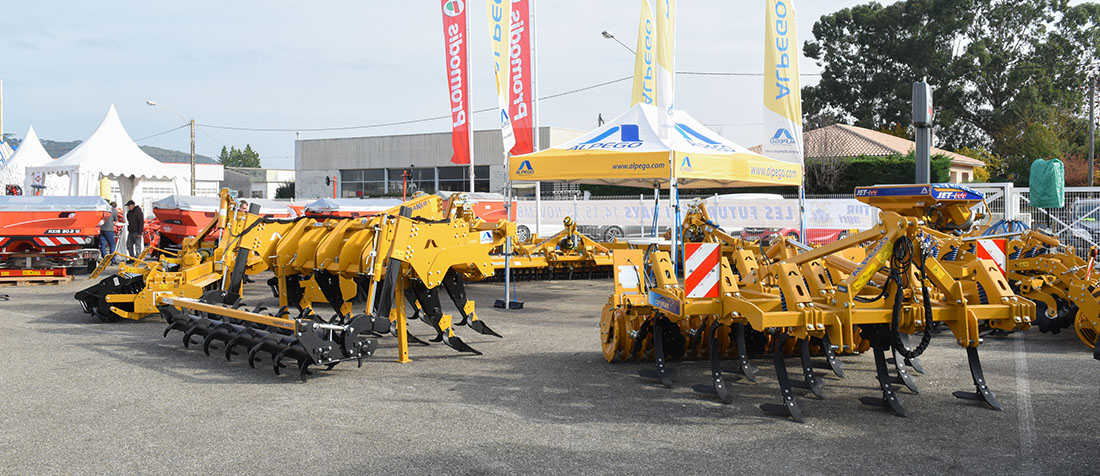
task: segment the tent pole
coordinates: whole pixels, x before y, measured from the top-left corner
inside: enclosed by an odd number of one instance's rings
[[[806,236],[805,201],[805,189],[803,185],[799,185],[799,204],[800,226],[799,238],[802,243],[808,243]]]
[[[651,228],[651,236],[655,238],[658,236],[658,227],[659,205],[659,185],[656,181],[654,184],[654,205],[653,218]]]
[[[675,163],[675,153],[670,150],[669,154],[670,170],[670,204],[673,208],[673,227],[671,235],[672,241],[671,251],[673,252],[673,259],[674,272],[678,277],[680,273],[679,260],[681,251],[680,248],[680,213],[678,187]]]

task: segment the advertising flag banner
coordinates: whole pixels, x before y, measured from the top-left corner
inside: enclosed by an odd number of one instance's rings
[[[532,43],[530,19],[530,0],[512,0],[511,11],[510,57],[510,116],[514,131],[515,145],[511,150],[511,155],[521,155],[534,152],[533,139],[533,95],[534,67],[531,54]]]
[[[631,106],[641,103],[649,105],[654,104],[656,90],[655,79],[655,62],[656,32],[653,15],[649,0],[642,0],[641,13],[639,22],[637,43],[635,51],[636,55]]]
[[[676,0],[657,0],[656,17],[657,45],[657,107],[660,112],[658,119],[658,124],[660,137],[668,139],[672,134],[675,89],[674,85],[675,57],[675,22]]]
[[[469,92],[469,70],[467,50],[467,16],[464,0],[441,0],[448,90],[452,123],[452,163],[463,165],[470,164],[471,160]]]
[[[762,154],[775,159],[798,164],[803,164],[802,109],[799,70],[799,46],[797,36],[797,21],[793,0],[767,0],[765,48],[764,114],[764,135],[762,145]]]
[[[490,42],[492,47],[494,68],[497,89],[501,131],[504,150],[511,150],[515,143],[515,139],[509,111],[510,107],[510,48],[511,0],[486,0],[490,35]]]

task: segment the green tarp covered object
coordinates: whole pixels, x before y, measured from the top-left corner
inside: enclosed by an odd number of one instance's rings
[[[1065,204],[1065,176],[1063,163],[1057,159],[1044,160],[1039,158],[1033,162],[1031,166],[1029,182],[1030,191],[1029,198],[1031,205],[1038,208],[1063,208]]]

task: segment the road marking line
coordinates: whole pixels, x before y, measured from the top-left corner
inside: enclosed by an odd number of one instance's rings
[[[1036,442],[1034,422],[1034,415],[1032,409],[1029,384],[1028,380],[1027,359],[1025,349],[1025,340],[1022,335],[1017,335],[1015,342],[1015,351],[1017,394],[1017,402],[1019,422],[1020,445],[1021,449],[1020,459],[1025,472],[1035,471],[1034,446]]]

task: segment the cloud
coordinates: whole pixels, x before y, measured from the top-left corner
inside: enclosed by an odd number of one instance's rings
[[[123,49],[123,45],[119,42],[111,38],[103,37],[84,37],[86,38],[81,38],[76,41],[78,45],[94,49],[111,50],[118,50]]]
[[[36,42],[28,40],[16,38],[10,38],[7,42],[15,48],[20,50],[31,51],[38,51],[41,49]]]

